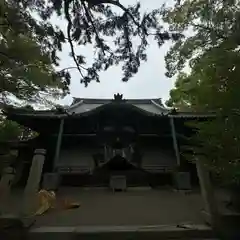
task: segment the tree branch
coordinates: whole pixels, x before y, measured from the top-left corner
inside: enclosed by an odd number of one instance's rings
[[[131,53],[131,48],[132,50],[129,37],[128,24],[128,19],[126,19],[124,27],[124,35],[126,40],[127,46],[129,53],[130,55]]]
[[[89,2],[91,7],[101,4],[110,4],[118,7],[122,10],[131,18],[134,23],[138,28],[142,29],[141,25],[139,24],[128,10],[128,9],[121,4],[118,0],[101,0],[95,1],[95,2],[91,0],[87,0],[87,2]],[[145,34],[147,34],[146,31]]]
[[[71,1],[72,0],[65,0],[64,3],[64,8],[65,16],[68,22],[67,28],[67,32],[68,40],[70,46],[73,59],[81,76],[84,78],[84,77],[80,68],[79,65],[78,61],[77,61],[75,53],[73,44],[71,39],[71,35],[72,23],[71,18],[69,12],[69,8]]]
[[[89,3],[89,6],[90,8],[97,5],[104,4],[110,4],[118,7],[125,12],[125,14],[129,16],[132,20],[134,24],[139,28],[137,29],[141,29],[144,34],[148,36],[149,35],[157,35],[160,33],[148,33],[146,29],[138,23],[131,13],[129,12],[127,8],[122,5],[118,0],[84,0]]]
[[[83,0],[80,2],[82,2],[86,15],[87,18],[90,22],[96,35],[96,36],[98,43],[100,46],[104,55],[105,55],[105,53],[103,47],[102,41],[100,37],[99,36],[98,32],[95,26],[93,19],[93,17],[90,10],[88,10]]]
[[[16,60],[14,57],[10,56],[7,54],[3,52],[0,52],[0,56],[1,55],[7,58],[12,60]]]
[[[8,55],[7,53],[1,52],[0,51],[0,55],[1,55],[9,60],[11,60],[17,62],[17,59],[13,57]],[[0,66],[4,65],[4,61],[0,61]]]
[[[220,33],[214,29],[207,26],[202,25],[198,24],[191,23],[192,26],[198,28],[200,28],[209,32],[214,32],[218,37],[223,39],[226,40],[227,40],[227,37],[225,36],[221,33]]]
[[[67,67],[62,69],[58,72],[62,72],[66,70],[77,69],[77,67]]]

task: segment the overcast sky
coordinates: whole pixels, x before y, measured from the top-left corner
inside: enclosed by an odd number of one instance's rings
[[[170,42],[166,43],[160,48],[159,48],[154,40],[151,40],[147,51],[148,57],[148,61],[142,64],[138,73],[126,83],[127,82],[121,82],[122,72],[121,67],[113,67],[100,74],[100,83],[92,82],[86,87],[82,84],[80,84],[80,74],[75,70],[71,70],[72,79],[70,89],[71,94],[59,102],[69,105],[72,101],[72,97],[91,98],[113,98],[114,93],[119,93],[123,94],[124,98],[161,98],[165,101],[169,96],[169,91],[174,85],[174,79],[165,78],[165,68],[164,57],[171,44]],[[75,65],[69,54],[70,50],[67,44],[59,55],[61,59],[60,66],[62,68],[70,67]],[[162,0],[140,0],[142,12],[158,8],[165,2]],[[87,59],[91,59],[93,55],[93,48],[89,46],[90,47],[77,48],[76,52],[82,51],[81,54],[85,55]],[[59,19],[54,17],[52,22],[58,25],[61,25],[63,29],[66,28],[66,24],[63,19]],[[120,2],[125,6],[136,3],[136,0],[121,0]],[[167,4],[171,4],[173,0],[166,0]]]

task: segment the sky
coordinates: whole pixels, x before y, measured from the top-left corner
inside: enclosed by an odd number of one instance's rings
[[[163,102],[168,99],[170,89],[174,88],[174,83],[175,79],[170,79],[165,76],[166,69],[165,68],[164,57],[172,43],[167,41],[160,49],[154,40],[150,40],[148,50],[147,48],[148,61],[142,64],[137,74],[127,82],[121,82],[122,73],[121,66],[116,66],[112,67],[106,71],[100,73],[100,83],[92,82],[86,87],[80,83],[80,75],[75,69],[70,71],[72,78],[70,88],[70,95],[59,101],[58,102],[65,105],[69,105],[72,101],[72,97],[87,98],[112,98],[115,93],[123,94],[124,99],[135,98],[139,99],[144,98],[162,98]],[[164,2],[168,5],[172,4],[173,0],[140,0],[142,12],[161,7]],[[60,63],[60,68],[67,68],[75,65],[69,54],[70,50],[69,46],[66,44],[59,56],[61,60]],[[76,47],[76,53],[80,51],[88,59],[92,59],[94,50],[91,46],[82,48]],[[51,23],[60,25],[64,32],[66,31],[66,23],[64,19],[60,19],[54,16]],[[121,3],[126,6],[135,4],[137,0],[120,0]]]

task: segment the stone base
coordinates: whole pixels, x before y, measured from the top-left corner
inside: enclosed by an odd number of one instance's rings
[[[111,176],[110,181],[110,187],[113,191],[118,190],[126,191],[127,187],[126,177],[122,175],[114,175],[116,176]]]

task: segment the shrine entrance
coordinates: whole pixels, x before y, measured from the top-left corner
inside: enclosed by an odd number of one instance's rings
[[[118,104],[116,105],[105,106],[102,110],[88,115],[84,118],[74,120],[77,122],[84,121],[92,124],[95,128],[96,135],[87,138],[93,141],[87,145],[86,142],[87,136],[82,137],[84,141],[80,143],[88,147],[91,143],[92,152],[91,149],[87,150],[89,154],[89,163],[93,158],[94,166],[91,170],[91,173],[81,174],[64,174],[62,185],[93,186],[108,186],[112,176],[125,176],[128,186],[150,186],[170,184],[172,179],[170,170],[177,164],[172,143],[171,130],[169,122],[167,118],[158,118],[149,116],[137,111],[133,107],[126,104]],[[162,123],[168,127],[158,129],[155,127]],[[78,140],[70,145],[76,144],[77,149]],[[75,162],[79,162],[84,160],[79,158]],[[162,131],[169,131],[168,135]],[[65,140],[62,145],[67,146]],[[77,125],[73,121],[71,125]],[[70,149],[67,154],[70,156]],[[60,158],[63,156],[60,151]]]
[[[136,115],[133,114],[132,109],[129,111],[128,105],[117,105],[106,107],[99,112],[94,114],[93,117],[97,124],[96,139],[98,145],[102,147],[103,151],[103,155],[95,155],[94,159],[96,166],[93,173],[93,177],[95,184],[99,184],[102,182],[103,185],[108,185],[112,176],[123,176],[127,179],[128,185],[148,185],[147,178],[147,173],[136,163],[141,162],[141,158],[140,153],[137,159],[137,150],[134,146],[137,141],[138,137],[136,123]],[[142,178],[141,182],[138,181]]]
[[[89,186],[96,185],[105,186],[109,184],[109,179],[111,175],[119,174],[127,176],[128,185],[158,185],[171,184],[171,175],[174,169],[180,164],[180,160],[175,129],[175,124],[179,131],[183,128],[179,117],[177,122],[168,110],[161,106],[156,99],[128,100],[124,100],[120,95],[116,95],[113,100],[89,99],[84,99],[73,105],[66,110],[34,113],[28,112],[11,116],[13,120],[17,120],[24,125],[31,127],[41,133],[36,141],[36,146],[47,150],[46,159],[44,166],[43,172],[54,173],[62,177],[61,183],[65,185]],[[47,124],[49,128],[45,127]]]

